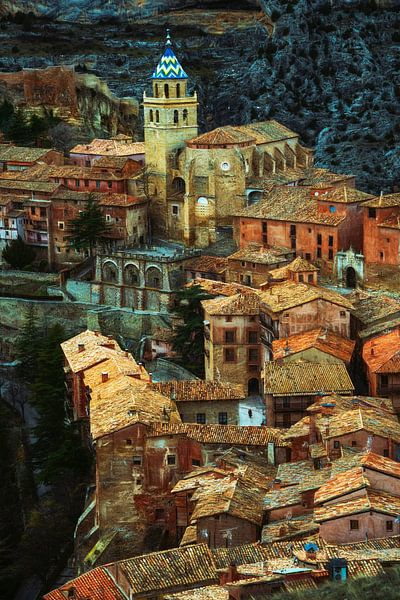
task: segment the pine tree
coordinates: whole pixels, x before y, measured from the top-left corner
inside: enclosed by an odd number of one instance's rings
[[[93,251],[97,243],[102,240],[109,229],[108,225],[93,194],[90,194],[84,211],[80,213],[79,217],[71,222],[68,234],[71,246],[78,250],[88,250],[91,258],[93,255]]]
[[[14,113],[8,132],[8,136],[15,144],[20,145],[25,145],[31,142],[32,138],[30,124],[26,120],[25,114],[21,109],[17,109]]]
[[[2,258],[12,267],[19,270],[23,269],[29,266],[34,262],[36,255],[35,249],[24,242],[19,236],[16,240],[12,240],[2,251]]]
[[[14,108],[12,104],[8,100],[4,100],[0,107],[0,128],[3,132],[7,133],[9,129],[13,119],[14,113]]]
[[[32,383],[36,375],[37,367],[37,354],[41,337],[41,333],[39,330],[34,304],[28,304],[25,312],[23,325],[19,336],[16,343],[16,355],[19,362],[18,375],[23,382]]]
[[[201,305],[201,301],[214,297],[206,293],[199,285],[195,285],[177,292],[176,296],[177,304],[176,312],[181,320],[181,324],[176,327],[173,343],[173,348],[182,358],[182,364],[197,375],[204,376],[204,352],[203,313]]]

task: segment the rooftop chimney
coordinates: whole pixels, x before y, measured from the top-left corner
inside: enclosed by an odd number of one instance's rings
[[[78,343],[78,352],[83,352],[85,350],[85,346],[84,343]]]
[[[102,383],[107,382],[109,379],[109,373],[107,372],[102,372],[101,377]]]
[[[281,489],[281,480],[277,478],[273,480],[272,489],[277,490]]]
[[[152,382],[152,375],[154,374],[150,373],[148,374],[149,376],[149,382]]]

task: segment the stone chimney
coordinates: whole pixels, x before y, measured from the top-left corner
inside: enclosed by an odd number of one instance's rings
[[[79,353],[84,351],[85,350],[85,346],[84,343],[78,343],[78,351]]]
[[[236,564],[233,561],[229,566],[228,568],[227,579],[226,583],[230,583],[236,581],[240,579],[240,576],[238,572]]]
[[[275,490],[280,490],[282,486],[281,485],[281,480],[277,478],[273,481],[272,485],[272,489]]]
[[[109,373],[107,372],[102,372],[101,377],[102,383],[104,383],[108,381],[109,379]]]

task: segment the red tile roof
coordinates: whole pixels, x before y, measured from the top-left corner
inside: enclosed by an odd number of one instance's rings
[[[362,489],[368,487],[370,484],[366,476],[362,467],[355,467],[336,475],[331,478],[316,491],[314,500],[315,504],[322,504],[335,498],[338,498]]]
[[[285,339],[274,340],[272,344],[274,361],[275,360],[312,348],[315,348],[325,353],[333,356],[348,363],[351,359],[355,344],[355,342],[350,340],[331,330],[322,328],[319,328],[305,332],[293,335]]]
[[[84,574],[53,591],[44,596],[44,600],[65,600],[66,596],[62,592],[74,591],[75,595],[73,596],[74,600],[126,600],[127,598],[106,568],[102,567],[98,567]]]
[[[362,356],[364,361],[372,372],[379,373],[400,373],[400,330],[397,329],[385,334],[373,338],[366,341],[363,347]]]

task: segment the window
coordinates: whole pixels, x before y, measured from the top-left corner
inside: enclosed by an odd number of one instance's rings
[[[65,229],[64,228],[64,222],[58,222],[58,228],[61,230]]]
[[[317,258],[321,258],[322,254],[321,252],[321,248],[319,247],[317,247]]]
[[[196,423],[201,424],[205,424],[206,422],[206,414],[204,413],[197,413],[196,416]]]
[[[177,205],[172,205],[172,214],[178,216],[179,214],[179,206]]]
[[[335,213],[336,211],[336,207],[334,205],[330,205],[329,209],[330,213]]]
[[[36,214],[36,209],[35,207],[31,207],[31,214],[34,215]]]
[[[357,520],[352,520],[351,518],[350,523],[350,530],[359,530],[359,521]]]
[[[334,440],[334,445],[332,446],[336,449],[339,449],[340,447],[340,441],[336,440]]]
[[[132,439],[126,439],[125,442],[127,446],[132,446]]]
[[[232,316],[226,316],[226,322],[232,322]]]
[[[333,236],[330,235],[328,238],[328,244],[331,248],[333,245]]]
[[[376,218],[376,208],[368,208],[368,217],[371,218]]]
[[[380,259],[383,260],[384,258],[384,254],[385,253],[381,252],[378,254],[380,255]]]
[[[100,189],[100,183],[102,183],[98,180],[96,180],[96,189]]]
[[[167,456],[167,464],[170,465],[175,465],[176,463],[176,455],[172,454],[168,455]]]
[[[283,407],[286,408],[290,408],[290,399],[288,398],[283,398]]]
[[[328,260],[333,260],[333,251],[334,250],[330,249],[328,251]]]
[[[381,386],[385,386],[384,387],[388,386],[388,375],[382,375],[381,374],[380,379]]]
[[[310,259],[311,261],[311,255],[310,253],[306,253],[305,255],[305,259],[309,261]]]
[[[170,85],[166,84],[164,86],[164,94],[165,98],[169,98],[169,86]]]
[[[393,531],[393,521],[386,521],[386,531]]]
[[[180,84],[178,83],[176,87],[176,94],[177,98],[180,98]]]
[[[259,354],[258,349],[249,349],[248,352],[248,361],[251,363],[257,363],[259,359]]]
[[[107,213],[105,218],[107,222],[110,222],[111,220],[111,215],[108,214]]]
[[[245,261],[241,261],[241,265],[242,267],[246,267],[246,262]]]
[[[153,122],[154,118],[154,114],[152,108],[149,112],[149,118],[150,122]]]
[[[384,449],[383,452],[383,456],[385,457],[389,457],[389,451],[388,449]]]
[[[192,459],[192,466],[200,466],[200,464],[201,464],[199,459]]]
[[[90,167],[91,166],[90,161],[91,160],[85,160],[85,165],[86,167]]]
[[[341,318],[345,318],[346,316],[346,311],[340,311],[340,316]]]
[[[40,216],[45,218],[47,215],[46,208],[40,208]]]
[[[61,247],[60,246],[56,246],[56,250],[58,254],[59,253],[61,252]]]
[[[219,412],[218,415],[218,424],[223,425],[227,425],[228,423],[228,413],[226,412]]]
[[[256,331],[249,331],[248,334],[248,343],[251,344],[257,344],[258,342],[258,332]]]
[[[235,349],[231,348],[225,348],[224,353],[224,361],[227,362],[235,362],[236,358],[235,353]]]
[[[295,236],[296,234],[296,226],[294,225],[290,225],[290,236]]]
[[[262,225],[262,233],[267,233],[267,222],[263,222]]]
[[[155,112],[156,118],[156,123],[159,123],[160,117],[159,110],[156,110],[156,114]]]
[[[357,442],[356,440],[352,440],[351,445],[353,447],[357,447]]]
[[[174,110],[174,124],[178,124],[179,122],[179,114],[178,110]]]
[[[80,187],[80,180],[78,179],[76,180],[75,181],[75,185],[76,187]]]
[[[137,466],[141,466],[142,464],[142,457],[139,455],[134,455],[132,459],[132,461],[133,465]]]
[[[189,110],[185,109],[183,111],[183,122],[186,123],[187,123],[188,119],[188,111]]]
[[[304,276],[303,274],[299,274],[299,282],[304,282]]]
[[[321,234],[317,234],[317,244],[320,245],[322,244],[322,236]]]
[[[236,331],[234,330],[227,330],[224,332],[225,336],[225,343],[235,343]]]
[[[112,181],[108,181],[108,188],[111,189],[112,189]]]
[[[158,520],[163,519],[165,515],[165,513],[164,509],[160,508],[156,508],[158,509],[155,509],[155,519]]]

